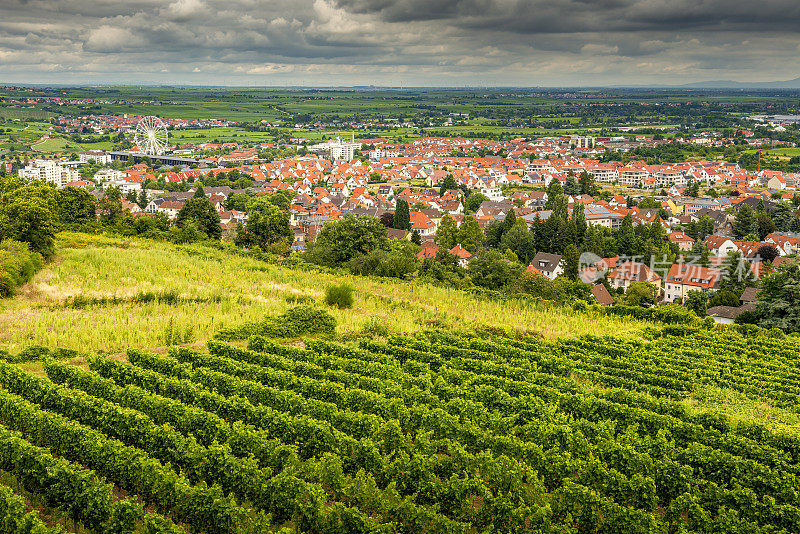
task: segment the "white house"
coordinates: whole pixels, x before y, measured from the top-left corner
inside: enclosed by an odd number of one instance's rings
[[[501,188],[497,186],[493,180],[487,184],[481,187],[481,193],[487,197],[490,200],[494,202],[499,202],[505,199],[505,197],[502,192]]]
[[[704,242],[710,253],[716,256],[726,256],[729,252],[738,250],[737,245],[729,238],[718,235],[708,235],[704,241]]]

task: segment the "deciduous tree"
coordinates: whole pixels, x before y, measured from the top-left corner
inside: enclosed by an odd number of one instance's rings
[[[450,215],[445,214],[442,219],[436,231],[435,241],[440,249],[449,250],[453,248],[457,243],[459,238],[457,225]]]
[[[388,248],[386,228],[374,217],[349,215],[343,219],[328,221],[318,235],[316,242],[309,244],[308,259],[319,264],[332,266],[341,265],[348,262],[354,257],[366,254],[379,249],[384,250]]]
[[[32,251],[37,252],[47,259],[55,252],[55,235],[57,228],[57,215],[58,211],[54,188],[45,182],[39,180],[22,184],[17,183],[12,189],[7,183],[3,192],[0,196],[0,239],[8,238],[27,243]]]
[[[93,221],[95,218],[95,213],[94,196],[84,189],[70,186],[55,191],[55,198],[58,209],[58,218],[60,223],[65,224],[81,224]]]
[[[198,230],[202,232],[212,239],[220,239],[221,235],[221,227],[219,215],[207,197],[196,195],[187,201],[178,213],[175,222],[176,226],[182,226],[186,221],[191,220],[193,221]]]
[[[459,228],[458,237],[459,235],[458,241],[462,247],[471,252],[474,252],[479,249],[483,245],[485,237],[483,231],[475,218],[467,215]]]
[[[287,249],[291,243],[293,236],[289,223],[289,213],[274,204],[264,197],[256,197],[247,206],[248,219],[247,223],[241,231],[237,233],[235,241],[238,246],[252,247],[257,245],[263,250],[267,250],[277,243],[284,243]]]

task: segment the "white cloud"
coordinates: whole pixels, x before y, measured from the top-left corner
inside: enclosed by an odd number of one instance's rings
[[[250,75],[267,75],[271,74],[292,72],[296,70],[296,66],[283,64],[266,64],[257,66],[249,68],[242,68],[241,70]]]
[[[135,35],[130,29],[107,25],[103,25],[95,29],[90,30],[84,43],[84,49],[93,52],[120,52],[133,49],[145,45],[145,41],[141,35]]]
[[[206,9],[206,6],[202,0],[178,0],[169,5],[166,9],[163,10],[163,14],[176,21],[187,21],[196,16],[204,13]]]

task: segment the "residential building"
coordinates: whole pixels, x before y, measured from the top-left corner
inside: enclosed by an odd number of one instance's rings
[[[418,231],[421,237],[427,237],[435,235],[437,226],[426,214],[419,211],[410,212],[411,229]]]
[[[671,243],[674,243],[678,245],[679,250],[684,251],[689,251],[693,248],[695,240],[689,236],[681,232],[671,232],[668,236]]]
[[[707,309],[707,315],[713,317],[716,324],[734,324],[737,317],[746,311],[750,311],[755,309],[755,303],[747,303],[738,307],[722,306],[715,306]]]
[[[612,288],[627,290],[631,283],[636,282],[646,282],[655,285],[660,293],[660,288],[661,276],[645,264],[640,262],[628,261],[624,261],[617,264],[618,265],[605,276]]]
[[[738,250],[738,248],[731,238],[719,235],[708,235],[704,241],[704,243],[712,255],[717,256],[727,256],[728,253],[732,251]]]
[[[720,210],[720,205],[717,200],[708,198],[685,198],[682,203],[684,209],[684,213],[688,215],[692,215],[704,209],[713,210]]]
[[[80,163],[87,163],[92,161],[97,164],[107,164],[111,163],[112,159],[111,154],[103,151],[92,150],[94,151],[85,151],[78,154]]]
[[[665,301],[674,302],[684,302],[687,296],[690,291],[699,291],[707,293],[718,289],[722,273],[721,269],[709,268],[692,264],[676,263],[671,266],[664,283],[664,297]]]
[[[602,306],[608,306],[614,304],[614,299],[613,297],[602,283],[592,285],[591,291],[596,301]]]
[[[619,178],[618,179],[621,184],[631,186],[637,186],[645,181],[650,176],[647,170],[642,168],[626,167],[622,168],[618,169]]]
[[[585,219],[587,224],[601,226],[606,228],[615,229],[619,228],[624,217],[621,213],[600,205],[594,204],[587,204],[584,208]]]
[[[530,264],[533,267],[549,279],[552,280],[564,272],[562,262],[562,258],[559,254],[554,254],[539,252],[534,257]]]
[[[311,152],[318,153],[329,156],[332,160],[340,160],[349,161],[353,159],[356,151],[361,147],[360,143],[344,141],[339,136],[328,141],[314,145],[307,149]]]
[[[501,188],[494,185],[488,185],[481,188],[481,193],[487,197],[491,201],[495,202],[499,202],[504,201],[505,197],[502,192]]]
[[[781,251],[782,249],[784,255],[790,255],[800,252],[800,234],[792,232],[776,232],[767,235],[765,238],[765,242],[775,244]]]
[[[186,203],[182,201],[163,201],[156,209],[156,211],[166,214],[169,219],[173,220],[177,217],[178,213],[183,207]]]
[[[53,184],[59,189],[65,187],[67,183],[80,181],[80,174],[77,169],[59,164],[56,160],[36,159],[19,171],[19,177],[26,178],[43,180]]]
[[[459,243],[449,251],[449,252],[458,258],[458,263],[461,267],[466,268],[470,259],[473,257],[473,254],[466,250]]]

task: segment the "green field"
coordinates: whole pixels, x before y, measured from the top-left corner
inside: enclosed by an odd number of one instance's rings
[[[16,119],[47,119],[55,116],[55,114],[51,112],[42,110],[38,107],[20,107],[0,106],[0,117],[11,120]]]
[[[581,117],[611,124],[620,116],[640,122],[662,124],[678,123],[678,116],[709,113],[736,116],[775,109],[793,109],[798,103],[789,93],[777,91],[743,94],[739,92],[683,90],[640,90],[608,89],[591,92],[569,93],[543,89],[391,89],[385,88],[327,89],[206,88],[165,87],[100,87],[62,90],[37,89],[23,93],[25,99],[50,96],[84,98],[120,102],[80,105],[49,106],[45,103],[35,103],[35,109],[5,108],[9,114],[54,113],[79,116],[87,111],[117,114],[124,113],[182,118],[225,118],[237,121],[301,122],[305,120],[342,121],[381,121],[407,119],[439,118],[454,113],[469,113],[469,126],[482,125],[482,120],[519,121],[514,127],[527,128],[531,121],[545,127],[551,123],[576,124]],[[21,94],[11,90],[0,91],[0,97],[15,98]]]
[[[62,138],[50,138],[43,141],[38,141],[30,145],[31,148],[40,152],[61,152],[69,150],[83,150],[82,146]]]
[[[787,157],[800,156],[800,148],[783,148],[779,149],[762,150],[762,155],[766,154],[773,156],[780,156]]]
[[[231,127],[220,127],[218,128],[202,129],[198,128],[178,129],[169,131],[170,142],[181,144],[188,144],[210,142],[216,139],[221,142],[256,143],[273,141],[275,137],[265,132],[251,132],[243,128]]]

